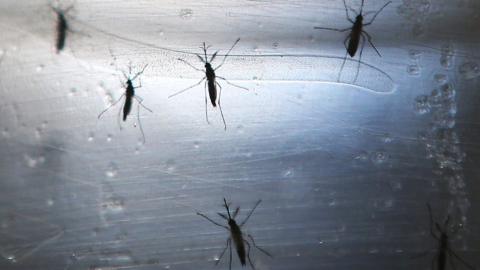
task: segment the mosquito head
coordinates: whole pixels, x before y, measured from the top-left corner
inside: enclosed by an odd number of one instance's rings
[[[362,24],[363,20],[363,16],[361,13],[357,15],[355,20],[356,24],[357,22],[361,24]]]
[[[129,79],[127,79],[126,84],[126,96],[130,96],[130,97],[134,96],[134,87],[132,81]]]
[[[205,67],[208,71],[208,69],[212,69],[212,67],[210,63],[208,62],[205,63]]]

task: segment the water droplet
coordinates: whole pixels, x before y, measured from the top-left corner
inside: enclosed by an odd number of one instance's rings
[[[238,130],[236,131],[240,134],[243,134],[244,133],[244,129],[243,125],[238,125],[236,129]]]
[[[170,159],[165,162],[165,169],[169,172],[173,172],[176,168],[176,164],[174,160],[172,159]]]
[[[333,207],[337,205],[337,201],[335,199],[331,199],[328,201],[328,205],[331,207]]]
[[[124,199],[119,197],[111,197],[113,198],[109,198],[103,202],[102,207],[106,210],[114,212],[120,212],[124,210],[125,202],[124,204]]]
[[[108,166],[107,171],[106,169],[105,175],[110,178],[113,178],[117,176],[118,172],[118,167],[115,163],[111,162]]]
[[[421,68],[417,65],[416,64],[414,65],[409,65],[407,68],[407,73],[412,76],[419,76],[421,72]]]
[[[39,139],[42,137],[43,132],[42,128],[38,127],[35,129],[35,136],[38,140]]]
[[[412,49],[411,48],[408,53],[411,59],[413,60],[417,60],[421,57],[422,53],[420,50]]]
[[[199,149],[200,147],[200,142],[196,141],[194,141],[194,147],[195,149]]]
[[[112,134],[108,134],[106,140],[108,141],[106,142],[111,142],[113,138],[113,135]]]
[[[421,115],[425,114],[429,112],[430,112],[430,108],[429,97],[425,95],[422,95],[415,98],[414,109],[415,113]]]
[[[381,151],[376,151],[378,152],[373,152],[371,156],[371,159],[374,164],[379,165],[385,163],[388,159],[389,158],[387,154],[385,152]]]
[[[135,148],[135,152],[134,152],[137,156],[140,152],[140,147],[138,146],[136,147]]]
[[[289,168],[287,169],[282,172],[282,176],[285,178],[289,178],[294,176],[295,170],[293,168]]]
[[[36,72],[40,72],[44,69],[44,65],[42,64],[38,65],[36,68]]]
[[[214,255],[213,260],[215,261],[219,261],[219,256],[218,255]]]
[[[394,140],[393,139],[389,133],[386,133],[382,135],[381,138],[382,142],[386,143],[390,143]]]
[[[274,49],[278,49],[279,46],[279,42],[274,42],[272,45]]]
[[[45,158],[42,156],[36,158],[29,155],[24,155],[24,159],[28,167],[33,168],[37,167],[40,164],[45,162]]]
[[[480,76],[480,69],[479,65],[475,62],[464,62],[459,68],[459,72],[462,77],[467,80],[470,80]]]
[[[363,161],[368,160],[368,153],[365,151],[361,151],[361,152],[357,154],[354,158],[354,160],[358,160]]]
[[[183,19],[187,20],[191,19],[193,15],[193,11],[190,9],[181,9],[179,13],[179,16]]]
[[[5,258],[11,263],[16,263],[16,257],[13,255],[7,255]]]
[[[48,206],[53,206],[54,202],[54,200],[52,199],[47,199],[46,204]]]
[[[89,132],[87,140],[89,142],[93,142],[95,137],[95,134],[93,132]]]
[[[8,128],[4,128],[2,131],[2,135],[4,138],[8,138],[9,136],[9,132]]]
[[[67,95],[70,97],[72,97],[76,95],[77,91],[78,90],[74,87],[73,86],[70,90],[69,94]]]
[[[447,76],[444,74],[435,74],[434,77],[434,81],[439,84],[443,84],[446,83],[447,79]]]
[[[443,98],[446,99],[451,99],[453,100],[455,98],[456,92],[452,84],[448,83],[444,84],[443,84],[440,89],[441,89],[441,93]]]
[[[369,251],[370,254],[375,254],[379,253],[379,250],[375,248],[371,249]]]

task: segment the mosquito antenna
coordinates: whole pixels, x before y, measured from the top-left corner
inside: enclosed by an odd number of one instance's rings
[[[224,200],[224,204],[227,211],[228,217],[230,220],[231,218],[231,216],[229,211],[229,207],[227,203],[225,197]]]
[[[132,79],[131,77],[131,81],[135,80],[138,76],[142,74],[146,68],[147,68],[148,64],[146,64],[141,71],[136,74]]]
[[[252,209],[245,219],[240,225],[240,227],[241,227],[246,223],[257,207],[261,202],[263,200],[259,200]]]
[[[206,45],[204,41],[203,43],[203,47],[205,59],[205,62],[208,60],[206,51],[207,51]]]
[[[364,0],[361,1],[360,16],[363,12],[364,2]]]

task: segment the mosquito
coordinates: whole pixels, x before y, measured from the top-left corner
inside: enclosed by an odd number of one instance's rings
[[[121,101],[123,97],[125,97],[125,101],[123,105],[123,109],[119,111],[118,118],[118,122],[120,129],[122,129],[121,124],[119,119],[121,111],[123,111],[123,115],[122,120],[125,122],[127,118],[131,111],[133,99],[134,99],[138,102],[137,109],[137,118],[139,125],[140,130],[142,134],[142,142],[145,143],[145,137],[142,125],[141,124],[139,111],[141,106],[153,114],[153,111],[141,103],[144,101],[141,97],[135,94],[135,89],[142,88],[141,82],[139,77],[139,85],[134,87],[133,83],[144,71],[148,65],[147,63],[142,69],[142,70],[137,73],[132,77],[130,77],[131,73],[131,67],[129,64],[129,76],[127,76],[123,70],[122,73],[126,81],[124,84],[122,81],[122,86],[125,90],[125,93],[117,100],[104,110],[98,115],[98,119],[100,119],[104,113]]]
[[[211,63],[215,58],[219,51],[217,51],[213,54],[209,60],[207,56],[207,51],[210,46],[206,46],[204,41],[203,46],[199,48],[203,49],[204,57],[196,53],[196,55],[200,61],[204,63],[205,71],[196,67],[190,63],[185,60],[178,58],[178,60],[184,63],[197,71],[204,73],[205,75],[199,82],[191,86],[177,92],[167,97],[170,98],[180,94],[199,85],[205,80],[205,110],[206,120],[209,124],[208,116],[207,103],[207,85],[208,87],[208,95],[211,103],[214,108],[218,105],[220,111],[224,126],[225,131],[227,128],[221,105],[221,94],[222,86],[217,82],[217,78],[218,79],[222,80],[231,85],[235,87],[243,89],[248,91],[249,89],[232,83],[222,77],[216,75],[215,71],[217,71],[225,62],[225,61],[232,50],[240,40],[239,37],[225,55],[221,63],[215,68],[212,67]]]
[[[73,5],[63,10],[57,7],[50,5],[51,9],[55,12],[57,18],[56,25],[56,35],[55,46],[56,52],[57,54],[64,49],[67,32],[70,31],[65,15],[67,13],[73,8]]]
[[[354,83],[357,80],[360,66],[360,63],[366,39],[380,57],[382,56],[375,46],[372,41],[372,37],[363,29],[366,26],[371,25],[380,12],[387,6],[391,3],[391,1],[387,2],[384,6],[377,11],[369,22],[363,23],[364,16],[363,11],[364,4],[364,0],[361,1],[360,13],[357,13],[354,9],[347,7],[346,0],[342,0],[344,4],[347,20],[353,24],[351,28],[340,29],[321,27],[314,27],[314,29],[321,30],[327,30],[339,32],[343,32],[350,31],[350,32],[344,40],[344,44],[346,51],[342,65],[338,76],[336,81],[340,81],[341,73],[343,70],[347,58],[347,54],[353,58],[358,50],[360,41],[362,41],[356,74],[355,76]],[[349,15],[348,9],[356,14],[355,20],[352,20]]]
[[[456,269],[454,263],[453,258],[455,258],[468,268],[468,269],[475,270],[475,268],[466,262],[450,248],[448,231],[448,227],[450,219],[448,215],[442,227],[438,222],[434,221],[430,204],[427,203],[428,210],[430,219],[430,233],[433,238],[438,242],[438,246],[437,253],[432,260],[431,266],[432,270],[434,270],[435,262],[438,270],[446,270],[447,257],[448,258],[452,269]],[[439,234],[435,233],[435,229],[437,230]],[[458,229],[452,233],[456,233]]]
[[[250,234],[246,234],[251,241],[251,243],[246,239],[245,240],[244,235],[241,229],[246,223],[253,213],[258,205],[261,203],[261,200],[258,201],[243,221],[238,225],[235,219],[239,213],[240,209],[238,206],[235,210],[231,215],[229,205],[224,197],[224,206],[227,212],[227,215],[221,213],[217,213],[220,217],[224,219],[228,222],[228,226],[220,224],[201,213],[197,212],[197,215],[199,215],[216,225],[226,229],[231,233],[226,242],[226,245],[221,254],[219,258],[215,263],[216,266],[220,262],[228,247],[229,249],[229,270],[231,270],[232,262],[232,240],[235,247],[238,256],[242,266],[246,266],[246,260],[248,259],[249,264],[253,270],[255,269],[250,257],[250,250],[252,245],[267,256],[272,257],[270,253],[263,249],[257,246],[253,238]],[[245,245],[248,249],[246,251]]]

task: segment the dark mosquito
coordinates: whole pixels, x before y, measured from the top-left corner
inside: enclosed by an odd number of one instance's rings
[[[226,229],[231,233],[226,242],[226,246],[215,264],[217,266],[228,247],[229,249],[229,269],[231,270],[232,262],[232,240],[235,247],[238,256],[242,266],[246,266],[246,262],[247,258],[252,269],[255,270],[255,268],[250,258],[250,254],[251,244],[260,251],[271,258],[273,256],[265,250],[257,246],[253,238],[250,234],[246,234],[251,241],[251,243],[245,239],[241,229],[246,223],[256,208],[261,202],[261,200],[258,201],[243,221],[238,225],[235,219],[239,212],[241,208],[237,207],[231,216],[229,205],[224,197],[224,206],[227,211],[227,215],[221,213],[217,213],[220,217],[224,219],[228,222],[228,226],[220,224],[201,213],[197,212],[197,215],[199,215],[216,225]],[[245,245],[248,249],[246,251]]]
[[[314,27],[314,29],[327,30],[342,32],[350,31],[344,41],[344,45],[346,49],[346,53],[338,76],[337,81],[340,81],[341,73],[344,67],[347,58],[347,54],[353,58],[357,51],[361,40],[362,41],[356,74],[355,76],[354,83],[357,80],[360,66],[360,63],[365,43],[365,38],[369,42],[379,56],[381,57],[381,55],[373,43],[372,38],[367,32],[363,30],[363,27],[372,24],[375,19],[378,15],[385,7],[391,3],[391,1],[387,2],[382,8],[377,11],[369,22],[363,24],[363,15],[364,0],[361,1],[361,5],[359,13],[352,9],[347,7],[345,0],[343,0],[343,4],[344,3],[347,20],[353,24],[351,28],[339,29],[334,28],[318,27]],[[349,9],[356,14],[355,21],[350,18],[348,10]]]
[[[461,262],[465,266],[469,269],[475,270],[475,268],[466,262],[450,248],[448,230],[450,216],[447,217],[442,227],[438,222],[434,221],[430,204],[427,204],[430,220],[430,232],[432,237],[438,242],[438,246],[437,253],[432,260],[431,267],[432,270],[445,270],[446,268],[447,260],[448,258],[452,269],[455,269],[454,258]],[[453,234],[457,232],[458,229],[452,232]],[[439,232],[437,233],[435,232],[435,228]],[[437,268],[434,267],[436,263]]]
[[[123,109],[119,111],[119,117],[121,112],[123,111],[123,118],[122,116],[123,121],[126,121],[128,116],[131,111],[133,99],[136,99],[138,103],[137,108],[137,118],[140,130],[142,134],[142,142],[145,143],[145,137],[142,125],[141,124],[139,112],[141,106],[150,112],[154,112],[150,109],[141,103],[144,101],[141,97],[135,94],[135,89],[143,87],[139,78],[139,85],[134,87],[133,82],[138,76],[142,74],[148,65],[147,63],[140,72],[136,73],[133,77],[129,77],[131,75],[131,66],[129,66],[129,76],[127,76],[122,70],[122,74],[123,74],[126,81],[125,83],[121,83],[125,90],[125,93],[117,100],[98,115],[99,120],[103,114],[122,100],[123,97],[125,97],[125,101],[123,107]],[[118,118],[119,124],[121,130],[121,124]]]
[[[56,52],[57,54],[64,49],[67,33],[69,30],[69,28],[65,15],[68,11],[72,9],[73,6],[69,6],[68,8],[64,9],[63,10],[57,7],[55,7],[51,5],[51,9],[55,12],[57,18],[56,25],[56,35],[55,46]]]
[[[215,68],[212,67],[211,62],[214,60],[218,53],[217,50],[211,57],[209,61],[207,55],[207,50],[211,46],[206,46],[204,41],[202,48],[204,53],[204,59],[201,55],[197,54],[196,55],[200,61],[204,63],[205,71],[198,68],[188,62],[184,60],[179,58],[178,60],[186,64],[192,68],[196,70],[205,74],[205,76],[197,83],[193,85],[175,93],[169,96],[169,98],[173,97],[180,94],[201,84],[205,79],[205,110],[206,120],[209,124],[207,108],[207,84],[208,86],[208,95],[211,103],[213,107],[217,107],[217,102],[220,110],[225,129],[226,131],[226,122],[223,113],[221,105],[221,93],[222,87],[217,81],[217,79],[220,79],[235,87],[243,89],[248,91],[248,88],[243,87],[232,83],[228,81],[224,78],[216,75],[215,72],[217,70],[224,64],[226,59],[232,50],[235,46],[240,40],[239,37],[225,55],[221,63]]]

